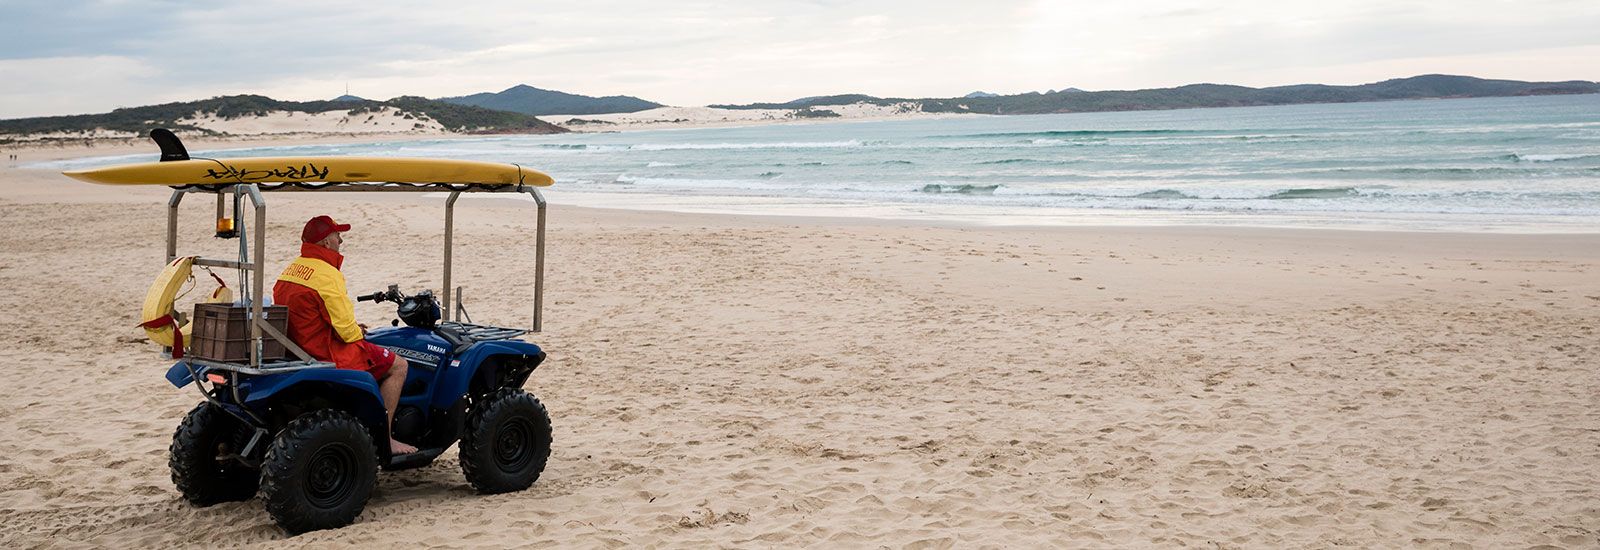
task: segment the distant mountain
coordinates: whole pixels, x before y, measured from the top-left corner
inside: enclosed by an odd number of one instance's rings
[[[965,98],[980,98],[999,97],[999,94],[989,93],[981,91],[975,91],[962,97]]]
[[[345,94],[332,99],[331,101],[338,102],[355,102],[368,101],[367,99],[357,96]]]
[[[204,133],[215,133],[203,128],[178,121],[201,115],[213,115],[226,119],[268,115],[277,112],[321,113],[342,110],[353,116],[392,107],[408,119],[433,120],[449,131],[473,133],[524,133],[537,134],[560,133],[569,131],[529,115],[446,103],[413,96],[404,96],[381,102],[369,100],[292,102],[276,100],[258,95],[218,96],[204,100],[117,109],[109,113],[0,120],[0,134],[29,134],[63,132],[91,132],[98,130],[143,134],[156,127]]]
[[[1072,87],[1061,89],[1060,91],[1052,89],[1044,93],[1047,94],[1062,93],[1081,93],[1086,91],[1084,90]]]
[[[1199,84],[1170,88],[1127,91],[1061,91],[1049,94],[1006,96],[991,98],[921,100],[922,110],[930,112],[966,112],[996,114],[1023,114],[1279,105],[1313,103],[1337,103],[1416,99],[1600,93],[1600,83],[1581,81],[1555,82],[1530,82],[1480,79],[1472,77],[1444,75],[1424,75],[1355,86],[1299,85],[1258,88],[1211,84]]]
[[[444,102],[533,115],[579,115],[635,112],[664,106],[657,103],[630,96],[618,96],[594,97],[541,89],[526,85],[518,85],[497,93],[481,93],[458,97],[439,98]]]
[[[851,104],[864,102],[879,105],[910,103],[927,112],[958,112],[992,114],[1030,114],[1279,105],[1314,103],[1337,103],[1421,99],[1600,93],[1600,83],[1586,81],[1532,82],[1481,79],[1473,77],[1445,75],[1424,75],[1353,86],[1299,85],[1260,88],[1212,84],[1196,84],[1172,88],[1087,92],[1073,88],[1041,94],[1036,92],[1007,96],[934,99],[879,98],[856,94],[810,98],[804,103],[759,103],[744,105],[711,105],[731,109],[796,108]]]

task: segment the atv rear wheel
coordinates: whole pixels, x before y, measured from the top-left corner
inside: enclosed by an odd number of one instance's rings
[[[372,439],[366,428],[354,417],[342,411],[326,409],[305,414],[293,420],[280,432],[267,452],[261,471],[261,489],[268,512],[281,527],[293,534],[349,525],[364,509],[375,486],[378,463]]]
[[[544,406],[533,396],[519,389],[506,388],[495,391],[483,399],[468,416],[465,434],[460,443],[460,460],[466,479],[480,493],[491,494],[523,490],[532,485],[542,473],[551,451],[552,431],[549,415]]]
[[[208,402],[202,402],[189,412],[175,432],[169,450],[169,466],[172,481],[186,500],[195,505],[204,507],[223,502],[248,500],[254,496],[258,487],[259,471],[231,460],[218,460],[219,455],[239,453],[251,430],[236,418]]]

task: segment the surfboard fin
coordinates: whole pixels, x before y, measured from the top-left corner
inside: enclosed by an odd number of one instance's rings
[[[161,151],[160,162],[186,160],[190,159],[185,147],[174,133],[164,128],[157,128],[150,132],[151,139],[155,141]]]

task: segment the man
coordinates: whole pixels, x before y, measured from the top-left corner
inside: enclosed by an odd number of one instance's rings
[[[337,224],[330,216],[322,215],[310,219],[303,228],[301,255],[285,269],[276,282],[273,292],[274,303],[288,307],[288,337],[318,360],[333,362],[337,368],[367,371],[378,381],[383,402],[391,427],[407,372],[407,362],[389,350],[364,340],[365,326],[356,323],[353,308],[340,267],[344,258],[339,252],[343,233],[350,229],[350,224]],[[395,440],[389,433],[389,446],[393,456],[417,452],[415,447]]]

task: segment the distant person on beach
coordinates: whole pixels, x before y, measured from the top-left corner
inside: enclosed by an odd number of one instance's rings
[[[389,350],[365,340],[365,327],[355,320],[353,306],[341,270],[343,257],[339,252],[343,233],[350,229],[350,224],[337,224],[330,216],[322,215],[310,219],[303,228],[301,255],[289,265],[279,277],[273,289],[273,301],[288,308],[288,336],[317,360],[333,362],[337,368],[369,372],[379,384],[380,392],[391,426],[407,371],[407,362]],[[392,454],[401,455],[416,452],[417,448],[394,439],[390,433],[389,444]]]

